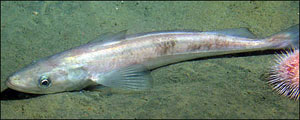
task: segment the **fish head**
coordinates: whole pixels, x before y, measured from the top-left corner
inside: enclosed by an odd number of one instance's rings
[[[55,64],[53,64],[50,62],[46,60],[42,60],[37,62],[36,62],[24,68],[10,76],[9,77],[6,83],[9,88],[22,92],[36,94],[45,94],[61,92],[67,91],[78,90],[83,88],[87,86],[85,78],[87,76],[85,71],[83,69],[75,67],[67,67]]]

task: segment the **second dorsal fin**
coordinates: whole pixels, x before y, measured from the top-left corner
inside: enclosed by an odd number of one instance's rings
[[[247,28],[234,28],[232,29],[226,29],[214,31],[208,31],[210,32],[214,32],[220,34],[235,36],[250,38],[256,38],[254,34],[253,36],[253,32],[252,34]]]

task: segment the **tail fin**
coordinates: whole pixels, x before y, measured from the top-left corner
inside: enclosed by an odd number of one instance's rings
[[[266,39],[269,42],[273,44],[272,47],[277,48],[294,48],[299,49],[299,24],[292,26],[289,28],[273,35]]]

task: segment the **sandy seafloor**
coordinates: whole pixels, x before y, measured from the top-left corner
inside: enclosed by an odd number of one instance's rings
[[[156,69],[151,72],[154,79],[152,90],[145,92],[123,92],[106,88],[95,91],[91,90],[68,92],[38,96],[24,94],[7,89],[5,82],[9,75],[35,60],[51,55],[88,42],[107,32],[115,32],[127,30],[129,34],[162,30],[173,30],[190,29],[203,31],[245,27],[261,38],[271,35],[299,22],[299,2],[178,2],[119,2],[1,2],[1,119],[8,118],[277,118],[299,118],[299,101],[291,100],[274,92],[268,84],[266,79],[269,69],[273,64],[273,60],[277,51],[263,51],[193,60],[170,65]]]

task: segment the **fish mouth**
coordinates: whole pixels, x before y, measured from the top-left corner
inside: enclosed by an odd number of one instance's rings
[[[7,80],[6,82],[6,86],[12,89],[16,87],[17,86],[14,86],[11,82],[11,80]]]

